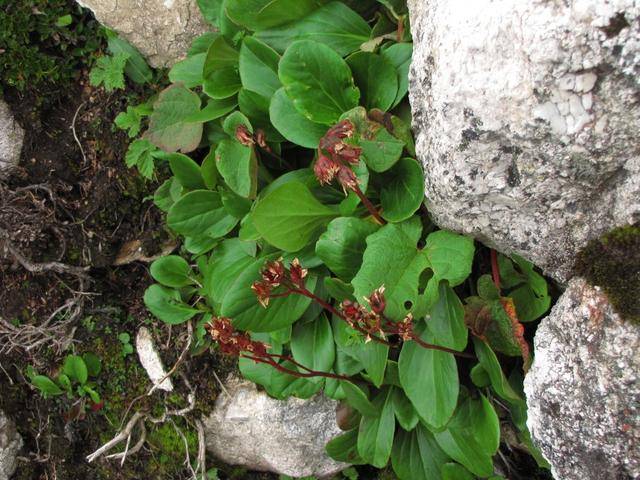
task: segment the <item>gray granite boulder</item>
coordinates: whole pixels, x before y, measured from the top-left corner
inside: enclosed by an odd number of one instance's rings
[[[195,0],[77,0],[79,4],[93,11],[98,21],[117,32],[139,50],[147,59],[152,67],[165,67],[170,66],[184,57],[191,44],[192,40],[209,29],[203,18]]]
[[[332,475],[349,466],[334,461],[326,455],[324,448],[327,442],[342,432],[337,424],[336,410],[339,403],[320,395],[304,400],[291,397],[284,401],[271,398],[264,392],[260,392],[253,383],[231,377],[225,384],[230,396],[221,392],[211,415],[203,420],[205,427],[207,447],[215,456],[227,464],[243,466],[253,470],[266,471],[297,477],[313,476],[323,477]]]
[[[535,360],[525,380],[525,389],[528,406],[528,426],[536,443],[551,464],[554,477],[559,480],[634,480],[640,478],[640,325],[623,320],[617,315],[600,289],[589,285],[578,277],[572,281],[548,317],[544,319],[538,328],[535,339]]]
[[[530,260],[561,282],[568,281],[575,252],[589,241],[614,227],[640,220],[640,16],[639,0],[473,0],[409,0],[415,46],[410,76],[410,96],[419,157],[425,169],[427,203],[437,225],[471,235],[505,253],[516,253]]]
[[[14,423],[6,417],[6,415],[0,410],[0,480],[8,480],[14,472],[16,468],[16,457],[23,444],[22,438],[16,430]]]
[[[22,148],[24,137],[24,131],[15,120],[7,104],[0,97],[0,178],[7,176],[14,167],[18,165]]]

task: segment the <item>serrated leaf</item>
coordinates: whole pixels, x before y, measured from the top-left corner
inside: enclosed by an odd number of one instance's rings
[[[141,175],[146,178],[149,179],[153,177],[154,167],[154,159],[153,155],[157,148],[152,143],[145,139],[137,139],[129,145],[125,158],[126,165],[130,168],[136,166]]]
[[[97,59],[96,63],[90,72],[89,77],[91,85],[97,86],[103,85],[106,91],[110,92],[116,89],[125,89],[124,75],[124,71],[129,55],[121,52],[112,56],[104,56]]]

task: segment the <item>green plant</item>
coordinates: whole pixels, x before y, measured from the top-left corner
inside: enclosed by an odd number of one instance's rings
[[[22,1],[0,0],[0,93],[5,85],[22,90],[28,87],[40,88],[46,84],[70,81],[80,69],[80,67],[91,63],[94,51],[98,50],[104,39],[97,23],[88,12],[82,9],[73,0],[26,0]]]
[[[152,264],[150,273],[157,283],[145,291],[144,303],[157,318],[171,325],[195,321],[198,352],[211,346],[239,358],[240,372],[278,399],[293,395],[306,399],[319,391],[350,404],[349,430],[326,445],[328,453],[336,460],[384,468],[389,462],[400,479],[416,479],[492,477],[500,438],[499,417],[509,416],[533,455],[538,455],[529,439],[519,357],[525,370],[530,359],[522,321],[533,321],[549,308],[546,284],[527,261],[491,255],[491,274],[472,274],[476,249],[473,239],[435,228],[423,211],[423,180],[407,118],[407,78],[412,49],[404,1],[384,1],[359,4],[374,19],[370,23],[344,3],[315,0],[199,0],[203,13],[220,31],[198,37],[186,58],[168,73],[173,84],[157,96],[143,137],[132,142],[126,162],[148,177],[170,170],[171,176],[158,188],[153,200],[167,215],[167,226],[185,240],[181,254],[163,257]],[[509,358],[510,374],[506,376],[495,351]]]
[[[133,353],[134,349],[131,343],[130,342],[131,338],[129,333],[125,332],[123,332],[118,335],[118,339],[122,346],[122,355],[125,357]]]
[[[36,373],[32,366],[26,371],[32,385],[37,388],[44,397],[57,396],[66,394],[69,399],[76,397],[81,399],[87,395],[96,406],[102,403],[99,395],[95,390],[95,385],[90,379],[98,376],[101,370],[101,359],[94,354],[90,353],[86,353],[82,356],[74,355],[67,355],[61,369],[57,375],[52,378],[45,375],[40,375]]]

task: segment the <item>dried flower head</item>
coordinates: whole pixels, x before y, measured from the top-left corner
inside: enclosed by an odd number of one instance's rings
[[[254,145],[254,139],[252,134],[245,125],[239,124],[236,128],[235,132],[235,136],[238,141],[242,144],[246,146],[250,146]]]
[[[371,307],[372,311],[378,314],[382,314],[386,307],[386,300],[384,294],[385,288],[383,284],[368,297],[364,297]]]
[[[267,284],[272,288],[275,288],[279,286],[285,278],[285,268],[281,258],[275,261],[267,261],[261,272],[263,281]]]
[[[304,280],[307,275],[308,271],[307,269],[302,268],[298,258],[294,258],[290,265],[289,269],[290,279],[294,285],[301,288],[305,286],[305,282]]]
[[[251,288],[256,295],[258,300],[261,306],[265,308],[268,306],[271,293],[271,286],[264,281],[257,281],[252,284]]]
[[[314,166],[314,172],[316,177],[321,185],[328,184],[332,182],[336,175],[341,169],[341,165],[322,153],[320,153],[316,162]]]
[[[411,313],[408,313],[405,318],[401,321],[395,324],[396,332],[402,339],[406,341],[411,340],[413,333],[413,317]]]

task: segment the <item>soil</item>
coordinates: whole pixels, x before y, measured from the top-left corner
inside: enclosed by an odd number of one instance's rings
[[[19,169],[5,182],[0,184],[0,232],[7,232],[0,242],[0,317],[15,326],[39,326],[68,302],[79,300],[82,308],[63,332],[70,342],[48,341],[33,348],[0,341],[0,408],[15,420],[26,445],[14,479],[171,479],[189,478],[182,440],[170,425],[150,429],[146,447],[120,467],[118,462],[99,461],[90,465],[83,459],[115,434],[135,399],[135,409],[161,413],[164,404],[185,407],[188,389],[178,378],[174,394],[136,400],[150,385],[134,354],[125,355],[119,335],[127,332],[132,342],[139,327],[145,323],[153,332],[166,365],[173,365],[181,351],[183,327],[168,328],[151,321],[142,300],[144,291],[151,282],[147,264],[135,261],[118,267],[113,265],[119,251],[138,240],[146,258],[159,254],[170,235],[163,228],[163,215],[150,200],[158,182],[147,182],[125,165],[124,157],[129,141],[125,133],[113,128],[113,118],[131,102],[135,102],[141,92],[132,91],[110,93],[89,86],[85,71],[78,81],[63,91],[5,91],[5,99],[26,133]],[[73,351],[79,354],[90,351],[102,358],[103,370],[94,382],[105,404],[94,413],[91,402],[59,397],[46,400],[28,384],[25,371],[29,365],[42,374],[56,376],[65,355]],[[204,379],[197,384],[198,400],[192,419],[210,411],[219,389],[211,373],[213,369],[222,377],[235,368],[230,362],[205,354],[192,358],[180,368],[188,378]],[[86,278],[57,271],[28,272],[24,264],[36,266],[55,261],[71,267],[86,267]],[[220,478],[274,478],[222,466]],[[190,451],[195,447],[194,424],[188,419],[177,424],[189,439]],[[52,318],[51,326],[59,325],[71,311],[64,309]]]

